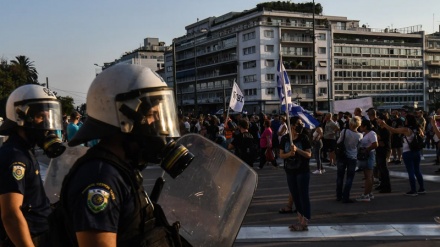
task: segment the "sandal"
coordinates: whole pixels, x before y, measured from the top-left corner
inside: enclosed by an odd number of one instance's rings
[[[308,231],[308,227],[307,225],[295,224],[297,225],[293,225],[289,226],[290,231]]]
[[[280,209],[279,212],[281,214],[286,214],[293,213],[292,209],[288,207],[284,207]]]

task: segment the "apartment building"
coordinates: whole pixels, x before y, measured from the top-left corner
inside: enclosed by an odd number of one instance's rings
[[[174,51],[166,54],[165,69],[165,80],[172,86],[177,85],[177,105],[184,112],[215,112],[228,104],[234,79],[245,95],[245,103],[244,110],[250,113],[266,113],[279,112],[279,99],[276,88],[277,66],[280,56],[291,80],[292,88],[292,100],[309,110],[331,111],[332,101],[359,97],[372,96],[376,107],[388,108],[425,102],[423,64],[424,33],[419,26],[402,29],[375,29],[359,24],[359,20],[350,20],[345,17],[317,15],[303,13],[257,8],[241,12],[231,12],[219,17],[211,17],[186,26],[186,35],[173,39]]]
[[[425,43],[425,72],[427,83],[426,82],[427,88],[427,102],[429,111],[431,112],[439,108],[440,108],[440,32],[436,32],[426,36]]]
[[[136,64],[144,66],[156,71],[164,69],[164,52],[170,47],[165,46],[165,42],[159,41],[159,38],[144,38],[144,45],[134,50],[123,53],[120,58],[112,62],[106,62],[102,68],[105,69],[116,64],[122,63],[131,64]]]

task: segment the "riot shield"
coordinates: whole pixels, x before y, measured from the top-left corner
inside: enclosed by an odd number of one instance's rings
[[[44,185],[47,196],[52,204],[58,201],[62,183],[65,176],[76,161],[80,157],[84,155],[88,149],[88,147],[82,146],[76,146],[74,147],[67,147],[63,154],[56,158],[50,160],[48,168],[45,176]]]
[[[176,142],[185,146],[196,157],[184,172],[175,179],[165,174],[165,183],[158,202],[162,206],[169,223],[179,221],[181,225],[180,234],[194,246],[232,246],[238,233],[256,188],[257,182],[257,174],[243,161],[227,150],[215,143],[197,134],[186,134]]]

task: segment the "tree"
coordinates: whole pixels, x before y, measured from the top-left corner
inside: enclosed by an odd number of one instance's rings
[[[38,73],[33,63],[35,62],[31,61],[30,61],[28,57],[21,55],[20,56],[16,56],[16,60],[12,60],[11,63],[10,68],[13,73],[14,77],[13,79],[16,84],[17,84],[16,87],[26,84],[38,84]]]
[[[70,115],[75,108],[74,107],[74,100],[72,97],[68,96],[62,97],[64,96],[57,96],[57,98],[61,103],[62,113],[68,115]]]

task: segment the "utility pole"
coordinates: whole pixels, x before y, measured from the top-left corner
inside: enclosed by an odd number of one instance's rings
[[[49,89],[49,86],[48,77],[46,77],[46,88]]]
[[[177,109],[178,107],[178,100],[177,95],[178,97],[177,90],[178,90],[177,87],[176,70],[176,48],[174,40],[173,41],[172,47],[173,51],[173,80],[174,94],[176,106]],[[182,108],[183,106],[184,105],[179,106]],[[182,94],[180,96],[182,99]]]

